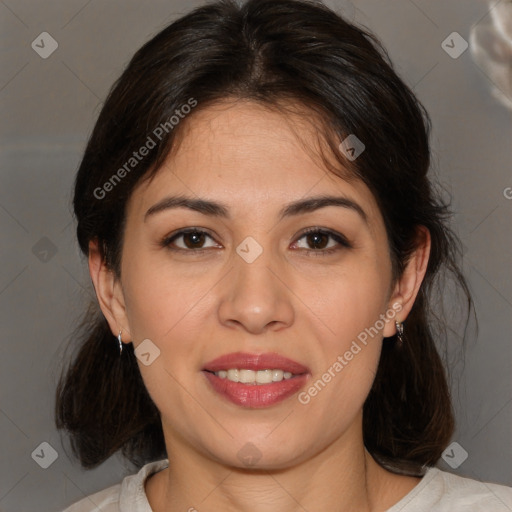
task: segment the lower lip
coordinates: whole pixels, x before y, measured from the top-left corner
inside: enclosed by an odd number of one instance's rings
[[[299,391],[304,385],[309,374],[300,375],[277,382],[266,384],[249,384],[239,383],[231,381],[226,378],[221,378],[212,373],[207,371],[202,371],[215,391],[233,403],[240,406],[250,408],[262,408],[271,406],[284,400]]]

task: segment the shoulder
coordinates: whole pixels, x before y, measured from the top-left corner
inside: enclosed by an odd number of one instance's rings
[[[412,512],[491,512],[510,512],[512,508],[512,487],[492,483],[488,483],[460,476],[434,468],[429,468],[419,484],[398,503],[387,511],[390,512]]]
[[[119,509],[120,493],[122,484],[117,484],[91,495],[87,496],[79,501],[66,508],[66,509],[61,512],[91,512],[99,509],[103,512],[119,512],[120,508]]]
[[[121,483],[115,485],[85,497],[62,511],[63,512],[107,512],[152,512],[145,493],[145,482],[149,476],[168,466],[168,459],[164,459],[146,464],[140,469],[138,473],[126,476]]]

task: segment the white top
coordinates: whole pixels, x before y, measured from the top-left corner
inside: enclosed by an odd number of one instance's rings
[[[485,483],[451,474],[432,467],[428,469],[419,483],[395,505],[389,508],[387,512],[512,512],[512,487],[489,483]],[[125,477],[122,482],[85,498],[67,508],[63,512],[137,512],[152,512],[144,488],[145,480],[154,473],[168,467],[168,458],[158,461],[149,463],[143,466],[138,473]]]

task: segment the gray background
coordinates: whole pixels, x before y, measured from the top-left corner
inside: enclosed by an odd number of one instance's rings
[[[200,2],[162,1],[55,0],[51,1],[0,0],[1,37],[0,92],[0,228],[2,233],[0,279],[1,350],[0,365],[0,511],[55,511],[88,494],[118,482],[132,469],[116,455],[94,471],[84,471],[68,456],[53,423],[54,392],[63,350],[91,292],[86,266],[78,252],[70,206],[70,188],[86,141],[108,89],[136,49],[165,24]],[[331,0],[327,3],[373,30],[385,44],[402,78],[412,87],[433,117],[433,160],[441,181],[454,195],[455,225],[467,251],[464,265],[474,294],[480,326],[479,336],[470,335],[465,361],[454,358],[453,386],[459,426],[454,438],[469,456],[454,472],[470,477],[512,485],[511,305],[512,301],[511,220],[512,202],[504,197],[504,189],[511,186],[511,114],[490,96],[490,78],[473,63],[469,50],[454,60],[440,47],[443,40],[455,30],[468,40],[471,26],[488,20],[490,5],[481,0],[445,0],[341,1]],[[30,46],[42,31],[49,32],[60,46],[48,59],[42,59]],[[45,470],[30,455],[44,442],[50,443],[59,457]],[[453,457],[460,458],[462,453],[456,446]],[[441,459],[440,468],[451,470]],[[454,334],[451,345],[460,343]]]

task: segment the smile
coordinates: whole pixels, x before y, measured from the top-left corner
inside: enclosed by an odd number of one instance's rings
[[[202,370],[212,390],[223,398],[239,406],[251,408],[262,408],[274,405],[286,399],[299,391],[305,384],[311,373],[307,367],[286,357],[274,353],[260,354],[253,354],[237,352],[222,356],[206,364]]]

